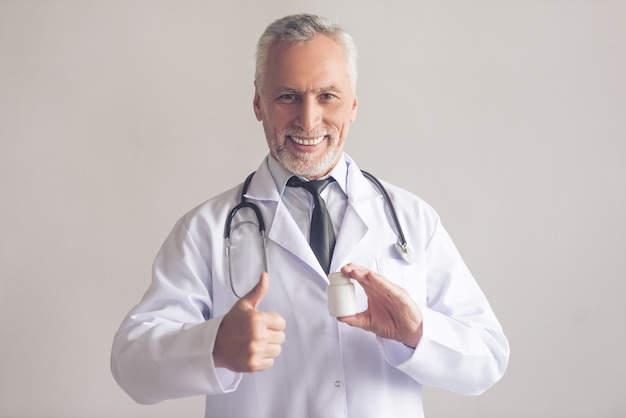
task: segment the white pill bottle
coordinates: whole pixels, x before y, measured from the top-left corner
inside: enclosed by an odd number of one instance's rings
[[[333,273],[328,276],[329,284],[327,291],[328,295],[328,306],[330,315],[334,317],[340,317],[353,315],[357,313],[356,302],[355,288],[350,278],[343,275],[343,274],[339,272],[337,273]]]

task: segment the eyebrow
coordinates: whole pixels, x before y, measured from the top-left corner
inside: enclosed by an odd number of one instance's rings
[[[285,86],[277,86],[273,91],[274,94],[286,94],[284,93],[293,94],[302,94],[302,91],[298,89]],[[326,92],[337,93],[342,91],[336,85],[332,84],[327,86],[323,86],[319,88],[314,89],[313,93],[317,94]]]

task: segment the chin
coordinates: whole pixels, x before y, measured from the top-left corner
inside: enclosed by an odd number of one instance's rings
[[[323,176],[333,168],[337,160],[336,156],[332,153],[328,153],[323,156],[314,160],[310,154],[307,154],[303,156],[283,155],[278,155],[278,161],[290,172],[296,175],[307,178],[315,178]]]

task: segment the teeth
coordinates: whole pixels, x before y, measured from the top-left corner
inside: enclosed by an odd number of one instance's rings
[[[307,139],[299,138],[294,136],[290,136],[291,140],[300,145],[310,146],[312,145],[316,145],[322,142],[324,138],[324,136],[312,139]]]

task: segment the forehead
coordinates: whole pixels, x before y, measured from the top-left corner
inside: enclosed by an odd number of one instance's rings
[[[318,88],[323,85],[342,86],[346,83],[350,84],[349,70],[344,50],[335,40],[323,35],[318,35],[306,43],[291,44],[281,43],[274,44],[269,51],[266,70],[266,82],[274,86],[278,85],[287,87],[300,88],[304,86]]]

